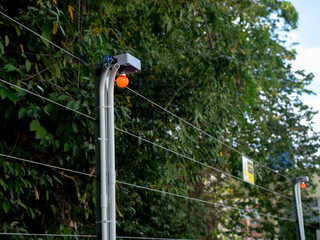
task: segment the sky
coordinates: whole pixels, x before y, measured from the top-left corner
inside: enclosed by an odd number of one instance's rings
[[[306,104],[307,104],[315,110],[318,110],[320,113],[320,16],[319,12],[320,8],[320,0],[292,0],[290,1],[296,9],[299,15],[298,28],[290,33],[289,35],[293,42],[297,42],[300,44],[295,46],[297,53],[296,60],[292,62],[293,70],[305,70],[305,73],[309,73],[312,72],[315,76],[312,84],[306,89],[310,89],[318,95],[302,95],[301,100]],[[320,131],[320,114],[317,114],[314,120],[314,127],[316,131]]]

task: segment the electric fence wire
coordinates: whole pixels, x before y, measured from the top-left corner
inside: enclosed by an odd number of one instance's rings
[[[283,174],[278,172],[278,170],[274,169],[271,168],[266,165],[255,160],[247,156],[239,151],[235,148],[225,143],[212,135],[208,133],[191,123],[182,118],[175,114],[158,104],[139,93],[133,90],[128,87],[125,88],[127,89],[138,96],[145,100],[154,105],[183,122],[202,133],[203,134],[208,136],[209,137],[210,137],[221,144],[243,156],[262,166],[267,169],[291,181],[291,178]]]
[[[22,24],[16,20],[12,18],[4,13],[0,11],[0,14],[12,21],[21,27],[27,30],[44,40],[51,44],[65,53],[73,57],[82,63],[86,66],[90,66],[90,65],[80,58],[76,56],[68,51],[59,46],[46,38],[42,36],[36,32]]]
[[[131,136],[141,140],[158,147],[164,150],[175,154],[179,156],[194,162],[203,166],[211,169],[224,174],[228,176],[243,182],[246,183],[243,179],[226,172],[214,167],[196,160],[192,158],[167,148],[148,140],[129,132],[116,127],[115,128],[115,129],[124,133]],[[8,82],[0,78],[0,82],[2,82],[20,90],[24,91],[49,102],[57,105],[58,106],[74,112],[81,115],[86,117],[92,120],[95,120],[95,118],[86,114],[82,113],[64,105],[57,102],[44,97],[38,94],[32,92],[28,90],[11,83]],[[269,189],[259,185],[255,184],[253,186],[264,190],[277,195],[281,196],[290,200],[294,199],[278,192]]]
[[[168,152],[170,152],[179,156],[183,158],[187,159],[203,166],[207,168],[211,169],[220,173],[238,180],[251,185],[253,184],[251,184],[239,177],[233,175],[217,168],[211,166],[205,163],[195,160],[195,159],[177,152],[168,148],[162,146],[158,144],[143,138],[130,132],[124,130],[119,128],[115,127],[115,129],[126,134],[136,138],[153,145],[162,149]],[[259,185],[255,184],[254,185],[252,185],[256,187],[262,189],[269,192],[280,196],[286,198],[290,200],[294,200],[294,199],[278,192],[274,191]]]
[[[164,194],[189,200],[208,204],[220,207],[224,207],[229,209],[236,210],[240,212],[249,212],[250,214],[250,210],[243,209],[226,205],[219,203],[211,202],[199,199],[173,193],[163,191],[151,188],[125,182],[116,180],[118,181],[117,182],[123,185],[127,185],[128,186],[146,190]],[[33,161],[27,159],[19,158],[3,154],[0,153],[0,156],[26,162],[40,165],[51,168],[54,168],[74,173],[88,176],[93,177],[97,177],[94,175],[85,173],[55,166],[49,164],[45,164]],[[279,219],[281,220],[294,221],[294,219],[290,219],[288,218],[276,216],[269,214],[261,213],[257,213],[258,215]]]
[[[247,210],[221,204],[207,201],[177,194],[172,193],[158,190],[134,184],[132,184],[120,181],[116,181],[119,183],[125,185],[151,191],[158,192],[164,194],[182,198],[190,200],[209,204],[217,206],[224,207],[235,210],[244,211],[250,212],[250,210]],[[48,164],[40,163],[38,162],[12,156],[0,153],[1,158],[2,157],[10,158],[12,159],[30,163],[39,165],[51,168],[53,168],[65,171],[74,173],[91,177],[96,177],[96,175],[86,173],[77,171]],[[291,219],[271,215],[260,213],[258,214],[265,216],[279,219],[284,220],[289,220]]]
[[[3,157],[12,159],[16,160],[30,163],[43,166],[60,170],[69,172],[74,173],[81,175],[83,175],[91,177],[96,177],[95,175],[91,174],[90,174],[83,172],[78,171],[65,168],[60,167],[53,165],[42,163],[26,159],[13,156],[0,153],[0,157]]]
[[[176,197],[183,198],[189,200],[208,204],[213,205],[220,207],[224,207],[229,209],[236,210],[240,212],[249,212],[250,214],[250,210],[243,209],[226,205],[219,203],[211,202],[199,199],[186,196],[173,193],[167,192],[146,187],[134,184],[132,184],[117,180],[118,183],[124,185],[155,192]],[[53,168],[70,172],[82,175],[84,175],[92,177],[96,177],[96,175],[89,174],[65,168],[63,168],[48,164],[45,164],[25,159],[7,155],[3,154],[0,153],[0,156],[10,158],[12,159],[30,163],[41,165],[46,167]],[[288,218],[271,215],[270,214],[258,213],[258,215],[269,217],[277,219],[290,221],[294,221],[294,219],[290,219]]]
[[[86,238],[96,238],[99,236],[95,235],[83,235],[73,234],[75,235],[69,234],[46,234],[28,233],[0,233],[0,235],[15,236],[26,236],[45,237],[67,237]],[[148,237],[138,237],[120,236],[116,236],[117,239],[132,239],[151,240],[191,240],[193,239],[188,239],[170,238],[166,238]]]
[[[192,239],[186,239],[170,238],[161,238],[145,237],[136,237],[122,236],[118,236],[115,238],[120,239],[134,239],[149,240],[194,240]]]
[[[304,224],[304,226],[311,227],[309,228],[319,229],[319,227],[316,227],[308,224]]]
[[[226,208],[230,210],[235,210],[240,212],[238,213],[245,212],[252,213],[252,211],[231,206],[226,205],[219,203],[212,202],[200,199],[194,198],[187,196],[177,194],[151,188],[138,185],[134,184],[132,184],[120,181],[116,181],[119,183],[123,185],[131,186],[132,187],[139,188],[145,190],[151,191],[163,194],[177,197],[182,198],[193,201],[207,204]],[[276,216],[274,215],[257,212],[256,216],[257,215],[266,216],[264,217],[288,221],[295,222],[295,219],[291,219],[289,218]]]
[[[8,82],[2,79],[0,79],[0,82],[2,82],[13,87],[28,93],[32,95],[42,99],[43,100],[47,101],[61,107],[74,112],[81,115],[86,117],[92,120],[95,120],[95,118],[93,117],[78,111],[66,106],[55,101],[51,100],[48,98],[44,97],[40,95],[30,91],[24,88],[18,86],[14,84]]]
[[[223,206],[227,208],[242,211],[248,211],[248,210],[236,208],[234,207],[216,203],[205,201],[200,199],[192,198],[185,196],[172,193],[170,193],[150,188],[124,182],[118,181],[121,185],[122,184],[142,189],[161,193],[182,198],[200,202],[207,203],[212,205]],[[92,177],[97,177],[94,175],[76,171],[70,169],[62,168],[48,164],[45,164],[25,159],[15,157],[3,154],[0,154],[0,156],[1,156],[17,160],[23,161],[40,165],[52,168],[56,168],[62,170],[67,171]],[[39,95],[29,91],[25,89],[10,83],[10,86],[15,87],[23,91],[25,91],[44,100],[46,100],[61,107],[74,112],[82,115],[92,120],[96,119],[90,116],[79,112],[71,108],[69,108],[63,105]],[[273,218],[290,221],[295,221],[292,219],[275,216],[267,214],[260,213],[260,215]],[[114,128],[122,132],[130,135],[132,136],[134,135],[128,132],[118,128]],[[8,82],[1,79],[0,80],[0,81],[4,83],[9,84]],[[156,146],[158,146],[164,149],[166,149],[160,145],[156,144]],[[142,141],[146,139],[139,137]],[[152,143],[151,141],[147,140],[145,141]],[[227,173],[222,171],[222,173],[227,174],[229,173]],[[175,152],[169,149],[168,149],[171,152]],[[137,134],[133,136],[138,137]],[[178,154],[183,156],[182,154],[178,153]]]
[[[309,224],[302,224],[305,226],[316,229],[319,229],[319,227],[316,227]]]
[[[137,188],[155,192],[176,197],[183,198],[189,200],[208,204],[213,205],[220,207],[223,207],[234,210],[238,210],[240,212],[250,212],[250,210],[243,209],[226,205],[218,203],[212,202],[207,201],[182,195],[177,194],[163,191],[150,188],[134,184],[132,184],[117,180],[117,182],[123,185],[125,185]],[[26,159],[16,157],[3,154],[0,153],[0,156],[17,160],[30,163],[39,165],[51,168],[53,168],[78,174],[87,176],[92,177],[96,177],[96,175],[88,174],[83,172],[75,171],[70,169],[58,167],[53,165],[40,163]],[[291,219],[262,213],[258,213],[258,215],[274,218],[282,220],[293,221],[295,219]]]
[[[47,237],[71,237],[88,238],[96,238],[99,236],[95,235],[88,235],[66,234],[46,234],[28,233],[0,233],[0,235],[15,236],[30,236]]]
[[[154,105],[185,123],[202,133],[212,138],[227,147],[241,155],[251,160],[260,165],[277,174],[291,181],[291,178],[278,172],[274,169],[270,168],[264,164],[257,161],[247,156],[236,149],[230,146],[208,133],[197,127],[193,124],[187,121],[175,114],[158,104],[139,93],[133,90],[128,87],[125,88],[127,89],[140,97]],[[161,146],[136,135],[133,134],[122,130],[120,129],[116,129],[124,132],[126,132],[125,133],[149,143],[167,150],[175,154],[182,155],[169,149],[167,149]],[[256,184],[253,185],[255,186],[269,192],[271,192],[278,195],[288,199],[291,200],[295,200],[291,197],[289,197],[285,195],[274,191]],[[247,183],[247,182],[240,178],[210,166],[206,166],[212,169],[217,171],[222,172],[227,175],[236,179],[244,182]],[[187,158],[190,160],[197,162],[201,164],[205,164],[192,159],[189,158],[191,157],[181,156]],[[312,208],[303,203],[304,206],[310,209]]]
[[[53,168],[61,170],[78,174],[93,177],[97,177],[94,175],[85,173],[65,168],[63,168],[48,164],[45,164],[25,159],[7,155],[3,154],[0,153],[0,156],[17,160],[30,163],[39,165],[51,168]],[[53,234],[44,234],[24,233],[0,233],[0,235],[4,235],[21,236],[33,236],[52,237],[89,237],[95,238],[98,236],[94,235],[73,235]],[[128,238],[137,239],[165,239],[169,240],[172,238],[159,238],[139,237],[131,237],[121,236],[117,236],[117,238],[128,239]],[[175,240],[192,240],[190,239],[176,239],[175,237]]]
[[[115,129],[133,137],[140,139],[148,143],[158,147],[164,150],[175,154],[179,156],[194,162],[203,166],[211,169],[224,174],[228,176],[243,182],[246,183],[243,179],[226,172],[214,167],[196,160],[192,158],[167,148],[148,140],[129,132],[116,127],[115,128]],[[86,117],[92,120],[95,120],[95,118],[66,106],[57,102],[44,97],[38,94],[32,92],[28,90],[11,83],[8,82],[0,78],[0,82],[2,82],[20,90],[24,91],[49,102],[57,105],[58,106],[74,112],[81,115]],[[281,196],[290,200],[294,199],[278,192],[269,189],[259,185],[255,184],[254,185],[252,185],[256,187],[262,189],[271,193]]]

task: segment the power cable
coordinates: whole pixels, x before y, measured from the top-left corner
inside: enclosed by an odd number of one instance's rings
[[[19,22],[12,18],[0,11],[0,14],[12,21],[21,27],[22,27],[27,30],[44,40],[51,44],[65,53],[73,57],[82,63],[86,66],[90,66],[90,65],[80,58],[76,56],[68,51],[57,45],[51,41],[32,30]]]
[[[38,162],[26,159],[21,158],[8,155],[0,153],[0,156],[3,157],[10,158],[12,159],[21,161],[26,162],[43,166],[60,170],[75,173],[81,175],[83,175],[91,177],[97,177],[94,175],[90,174],[73,170],[56,166],[48,164]]]
[[[243,209],[235,207],[222,204],[203,200],[182,195],[177,194],[154,189],[147,187],[142,186],[134,184],[132,184],[120,181],[117,180],[118,183],[132,187],[155,192],[167,195],[181,198],[189,200],[207,204],[216,206],[220,207],[224,207],[232,210],[236,210],[240,212],[246,212],[253,213],[249,210]],[[262,216],[269,217],[282,220],[288,221],[295,222],[295,219],[291,219],[283,217],[276,216],[269,214],[260,213],[258,212],[257,214]]]
[[[208,136],[225,146],[236,152],[242,156],[243,156],[262,166],[271,171],[291,181],[291,178],[285,175],[278,172],[278,170],[273,169],[264,164],[257,161],[247,156],[236,149],[234,147],[230,146],[222,141],[218,139],[210,134],[199,128],[193,124],[187,121],[175,114],[163,107],[151,100],[139,93],[133,90],[128,87],[125,88],[127,89],[145,100],[156,106],[166,112],[175,117],[181,121],[187,124],[200,132]]]

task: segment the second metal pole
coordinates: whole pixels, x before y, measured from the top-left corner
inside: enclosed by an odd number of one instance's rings
[[[107,147],[108,155],[108,166],[109,184],[108,188],[109,194],[109,217],[110,221],[109,230],[109,240],[116,240],[116,194],[115,187],[116,183],[115,164],[115,148],[114,125],[114,86],[115,78],[116,74],[120,67],[117,63],[112,68],[110,73],[110,77],[106,81],[106,88],[107,96],[106,101],[107,111],[107,115],[106,119],[107,123],[107,137],[108,141]]]
[[[293,179],[292,180],[293,186],[293,190],[295,206],[295,211],[297,231],[297,239],[300,240],[305,240],[304,224],[303,217],[302,204],[301,199],[300,184],[309,181],[309,179],[307,176],[303,176],[301,177],[297,177]]]

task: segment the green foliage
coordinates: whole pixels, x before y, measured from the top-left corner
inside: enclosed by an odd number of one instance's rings
[[[300,101],[298,95],[311,92],[305,88],[314,79],[312,74],[306,75],[302,70],[293,74],[289,61],[294,59],[295,51],[284,47],[276,34],[281,30],[288,31],[296,27],[298,14],[289,2],[273,0],[249,1],[161,1],[151,0],[123,1],[88,1],[74,2],[41,0],[37,1],[22,1],[18,8],[2,2],[0,8],[23,24],[89,63],[99,61],[104,54],[114,55],[127,52],[142,60],[142,72],[132,75],[131,87],[209,134],[202,133],[140,98],[128,90],[115,89],[115,108],[116,127],[128,130],[160,145],[238,177],[242,177],[241,155],[220,142],[226,143],[256,160],[288,176],[311,175],[317,172],[319,140],[319,134],[313,131],[312,120],[315,113]],[[0,162],[0,232],[66,233],[94,234],[95,218],[94,179],[1,157]],[[0,152],[5,154],[94,174],[95,122],[0,82],[0,112],[2,119],[0,129]],[[150,144],[116,131],[116,163],[118,180],[230,206],[256,208],[260,212],[282,217],[292,218],[291,201],[243,183]],[[91,68],[83,65],[74,58],[5,18],[1,17],[0,49],[0,78],[90,116],[94,116],[94,75]],[[203,239],[242,239],[252,233],[237,230],[247,228],[243,213],[213,205],[199,203],[117,184],[117,230],[119,235]],[[255,229],[266,239],[294,239],[294,223],[273,219],[261,218],[259,227]],[[291,185],[282,177],[255,163],[256,184],[291,196]],[[313,232],[308,230],[311,240]]]

